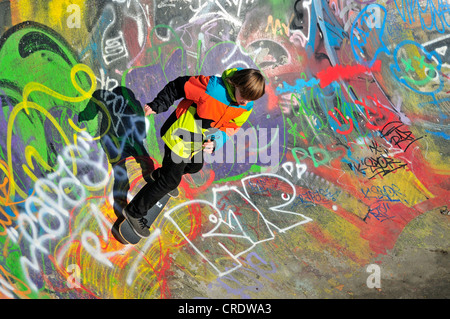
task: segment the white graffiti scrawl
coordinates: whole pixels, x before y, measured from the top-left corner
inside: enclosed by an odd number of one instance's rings
[[[300,213],[286,210],[296,197],[296,189],[290,181],[276,174],[259,174],[242,179],[243,193],[237,186],[225,186],[213,188],[213,202],[202,200],[193,200],[174,206],[165,213],[164,217],[170,221],[199,256],[205,260],[217,272],[218,276],[224,276],[241,267],[240,257],[249,252],[257,245],[275,238],[274,232],[283,233],[293,228],[312,221],[312,219]],[[199,208],[207,218],[202,220],[201,235],[194,239],[190,239],[182,222],[187,210]],[[257,206],[253,203],[265,203]]]

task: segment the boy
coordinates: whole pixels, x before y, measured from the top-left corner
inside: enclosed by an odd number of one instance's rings
[[[144,107],[145,115],[157,114],[167,111],[176,100],[183,99],[161,128],[161,136],[165,144],[164,157],[161,167],[152,172],[151,176],[154,182],[145,185],[123,210],[124,217],[128,220],[136,233],[142,237],[148,237],[151,233],[144,217],[147,211],[161,199],[165,194],[175,197],[179,194],[177,188],[184,174],[193,174],[201,170],[203,166],[203,152],[212,154],[216,148],[222,147],[226,140],[242,126],[251,114],[253,107],[253,102],[263,96],[265,92],[265,80],[259,70],[236,68],[225,70],[221,77],[215,76],[186,76],[180,77],[170,82],[160,91],[155,99]]]

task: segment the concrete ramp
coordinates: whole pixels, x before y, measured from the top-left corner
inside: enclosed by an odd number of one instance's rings
[[[450,70],[448,50],[450,35],[443,7],[433,0],[418,2],[348,2],[313,0],[187,1],[6,0],[0,2],[0,243],[0,297],[7,299],[258,299],[449,298],[449,132]],[[254,110],[242,129],[214,154],[205,156],[205,165],[199,173],[184,176],[179,188],[180,196],[170,201],[151,227],[151,235],[134,246],[125,244],[117,230],[123,208],[148,181],[150,172],[161,165],[164,147],[158,131],[177,105],[165,113],[145,117],[143,109],[168,82],[182,75],[220,75],[225,69],[237,67],[260,69],[266,78],[266,94],[254,103]]]

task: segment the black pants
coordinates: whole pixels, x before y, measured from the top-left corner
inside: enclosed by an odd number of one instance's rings
[[[174,153],[165,145],[165,151],[162,166],[153,172],[154,182],[148,183],[140,190],[127,206],[126,209],[131,216],[138,218],[145,216],[146,212],[168,193],[178,187],[184,174],[193,174],[198,172],[202,169],[204,162],[203,155],[203,151],[201,151],[196,154],[189,160],[183,159]]]

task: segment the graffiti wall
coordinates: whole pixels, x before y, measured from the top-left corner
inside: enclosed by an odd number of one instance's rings
[[[315,0],[101,0],[0,0],[0,242],[0,297],[5,298],[268,298],[357,297],[359,286],[366,286],[366,266],[379,263],[390,254],[413,223],[433,212],[440,228],[424,222],[414,235],[416,248],[431,234],[442,233],[443,246],[448,245],[449,159],[450,52],[450,4],[444,0],[403,1]],[[123,207],[145,184],[149,173],[161,164],[164,148],[158,132],[172,111],[145,117],[143,109],[169,81],[184,75],[217,75],[231,67],[259,68],[266,78],[266,95],[255,102],[254,110],[242,130],[208,160],[201,172],[183,177],[178,198],[172,198],[151,227],[151,236],[134,246],[125,244],[116,231]]]

